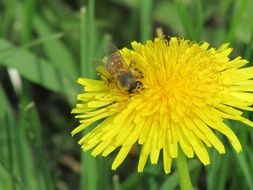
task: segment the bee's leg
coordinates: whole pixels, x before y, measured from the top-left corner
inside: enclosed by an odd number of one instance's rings
[[[108,88],[113,89],[113,84],[114,86],[112,79],[110,78],[105,79],[107,80],[107,86]]]
[[[137,77],[135,78],[140,78],[138,79],[144,78],[144,77],[143,73],[137,68],[133,68],[135,69],[132,69],[133,74]]]
[[[135,68],[136,66],[135,67],[136,62],[133,60],[131,60],[129,67],[131,69]]]
[[[144,78],[144,76],[142,72],[136,67],[136,62],[133,60],[131,60],[131,62],[129,66],[129,67],[132,72],[136,77],[137,78]]]

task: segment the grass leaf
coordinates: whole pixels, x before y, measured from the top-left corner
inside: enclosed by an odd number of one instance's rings
[[[39,58],[35,55],[26,50],[22,50],[17,48],[10,43],[0,38],[0,64],[8,68],[14,68],[18,70],[23,77],[46,88],[66,95],[72,100],[76,93],[76,89],[74,85],[75,83],[74,79],[72,79],[64,74],[64,73],[60,71],[55,67],[44,60]]]
[[[51,63],[60,70],[68,75],[72,78],[76,78],[77,76],[77,70],[76,59],[72,56],[71,52],[63,42],[59,40],[55,40],[51,41],[48,41],[43,43],[44,50]],[[37,15],[35,15],[34,20],[34,27],[40,38],[44,38],[48,36],[52,35],[53,32],[48,24],[41,18]]]

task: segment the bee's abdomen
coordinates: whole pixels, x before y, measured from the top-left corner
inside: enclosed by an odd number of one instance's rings
[[[125,70],[124,68],[124,64],[122,58],[120,56],[114,55],[110,55],[112,56],[108,57],[108,61],[106,65],[106,70],[112,75],[113,75],[121,71]]]
[[[134,80],[134,78],[131,72],[120,72],[118,76],[118,83],[119,83],[121,87],[125,88],[129,88],[131,84]]]

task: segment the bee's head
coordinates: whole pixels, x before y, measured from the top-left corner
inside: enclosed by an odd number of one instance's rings
[[[135,92],[143,87],[143,83],[140,81],[134,81],[131,85],[131,86],[128,91],[130,94],[135,93]]]

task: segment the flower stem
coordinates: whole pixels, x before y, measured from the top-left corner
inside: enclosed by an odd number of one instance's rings
[[[183,190],[191,190],[193,189],[192,186],[190,177],[189,172],[187,165],[186,158],[184,154],[180,148],[179,149],[177,161],[177,166],[179,177],[180,185],[180,189]]]

